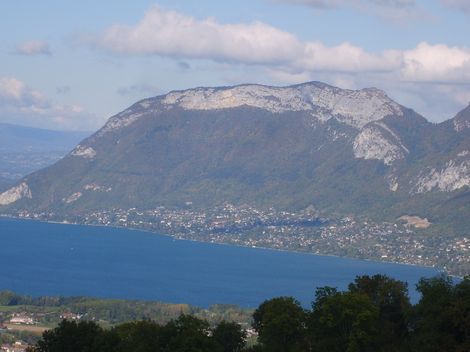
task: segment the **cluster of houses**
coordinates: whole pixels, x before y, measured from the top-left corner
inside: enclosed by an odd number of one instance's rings
[[[25,352],[28,346],[28,345],[23,342],[19,341],[16,342],[12,344],[4,344],[0,346],[0,351],[3,352]]]
[[[65,312],[67,313],[63,313],[60,315],[60,319],[63,320],[76,321],[80,320],[83,316],[84,315],[72,313],[70,312]]]
[[[36,322],[33,318],[25,313],[14,313],[10,319],[9,322],[10,324],[19,325],[32,325],[37,324],[37,320]]]
[[[14,313],[11,317],[6,323],[17,325],[33,325],[37,323],[33,318],[29,316],[25,313]],[[17,341],[11,344],[2,344],[0,347],[0,352],[25,352],[28,346],[27,344],[21,341]],[[8,330],[8,328],[5,324],[0,322],[0,332]]]

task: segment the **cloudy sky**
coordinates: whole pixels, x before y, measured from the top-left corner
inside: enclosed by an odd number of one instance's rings
[[[432,121],[439,122],[452,117],[470,102],[470,0],[167,0],[157,1],[135,0],[131,1],[3,0],[0,5],[0,121],[52,129],[96,130],[111,116],[138,100],[177,89],[250,83],[285,85],[315,80],[350,89],[376,87],[384,90],[396,101],[417,111]]]

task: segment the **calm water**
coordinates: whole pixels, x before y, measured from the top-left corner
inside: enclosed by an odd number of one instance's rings
[[[183,241],[144,232],[110,228],[55,224],[21,220],[0,219],[0,289],[10,289],[19,293],[33,295],[57,295],[74,296],[81,295],[152,300],[207,306],[216,303],[228,303],[251,307],[255,307],[265,299],[282,295],[291,295],[300,300],[305,306],[309,306],[314,294],[315,287],[328,285],[344,289],[357,275],[382,273],[408,282],[412,289],[420,277],[436,276],[437,270],[427,268],[276,251]],[[415,301],[418,297],[415,291],[411,293]]]

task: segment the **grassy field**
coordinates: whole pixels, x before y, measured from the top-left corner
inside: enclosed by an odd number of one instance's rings
[[[14,312],[18,311],[18,306],[0,306],[0,312]]]
[[[45,331],[54,327],[50,327],[35,325],[23,325],[9,324],[5,324],[5,326],[9,329],[7,330],[18,331],[25,331],[39,335],[40,335]]]

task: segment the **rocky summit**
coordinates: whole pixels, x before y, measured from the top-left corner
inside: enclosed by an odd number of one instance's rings
[[[83,141],[56,164],[29,175],[0,195],[0,211],[4,213],[22,211],[79,214],[94,210],[130,207],[149,209],[160,206],[206,208],[227,202],[268,208],[301,210],[312,206],[326,216],[362,215],[383,220],[395,220],[402,216],[417,216],[437,225],[462,233],[468,229],[470,208],[470,105],[452,119],[434,125],[412,110],[402,106],[377,89],[346,90],[318,82],[310,82],[283,88],[258,85],[189,89],[143,100],[111,118],[99,131]]]

